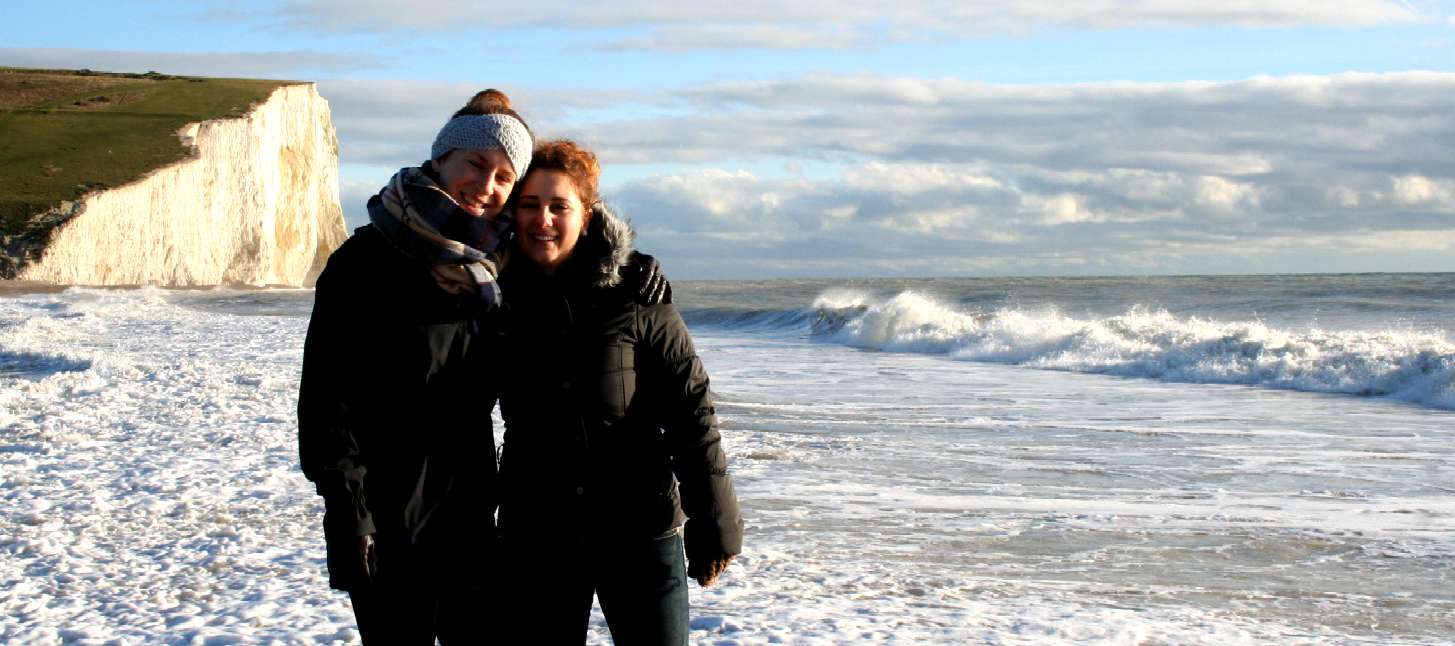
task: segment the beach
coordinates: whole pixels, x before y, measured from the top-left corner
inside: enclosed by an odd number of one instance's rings
[[[692,643],[1199,644],[1449,644],[1455,631],[1455,338],[1446,324],[1455,312],[1455,276],[1447,274],[1069,279],[1043,278],[679,282],[673,291],[710,374],[747,527],[744,552],[714,589],[692,588]],[[311,290],[72,289],[0,293],[0,641],[7,643],[355,643],[347,596],[327,589],[319,499],[298,469],[294,407]],[[611,641],[597,609],[588,642]]]

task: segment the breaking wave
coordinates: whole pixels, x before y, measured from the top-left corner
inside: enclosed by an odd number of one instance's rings
[[[816,340],[870,350],[942,355],[950,359],[1193,383],[1236,384],[1313,392],[1386,397],[1447,409],[1455,409],[1455,346],[1441,334],[1396,329],[1340,331],[1276,329],[1253,317],[1242,321],[1223,321],[1175,315],[1165,310],[1134,307],[1119,315],[1096,319],[1071,317],[1052,307],[1000,307],[983,311],[963,310],[910,290],[885,298],[848,290],[831,290],[820,295],[809,309],[796,312],[740,312],[733,316],[703,312],[699,322],[737,328],[775,328],[809,334]]]

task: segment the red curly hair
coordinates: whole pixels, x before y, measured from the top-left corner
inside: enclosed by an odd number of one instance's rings
[[[521,180],[522,185],[532,172],[539,170],[552,170],[565,173],[571,180],[588,214],[593,204],[599,200],[598,183],[601,167],[595,154],[581,147],[569,138],[539,142],[535,147],[529,167]]]

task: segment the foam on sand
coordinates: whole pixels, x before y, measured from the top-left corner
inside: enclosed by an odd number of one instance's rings
[[[955,339],[991,338],[984,319],[926,306],[916,316],[863,326],[887,333],[876,344],[919,334],[937,354],[874,352],[783,335],[693,330],[711,374],[747,524],[746,552],[711,590],[692,585],[692,644],[796,643],[1199,644],[1449,643],[1455,606],[1443,575],[1455,559],[1455,511],[1449,412],[1370,399],[1102,376],[943,359],[967,346],[934,341],[935,330],[957,330]],[[358,641],[346,596],[327,590],[319,499],[298,470],[294,410],[309,292],[147,290],[72,290],[0,299],[0,643],[352,643]],[[588,644],[610,642],[598,611],[590,623]],[[1187,322],[1150,316],[1151,329],[1178,329]],[[1077,336],[1063,331],[1043,335],[1049,345]]]

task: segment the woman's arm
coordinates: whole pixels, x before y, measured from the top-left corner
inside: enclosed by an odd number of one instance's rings
[[[329,549],[329,565],[331,586],[346,590],[368,579],[370,553],[365,539],[376,530],[365,499],[364,478],[367,468],[351,422],[348,392],[357,375],[352,358],[357,356],[361,347],[353,330],[358,327],[361,318],[350,313],[357,302],[346,289],[347,281],[337,278],[338,268],[324,271],[316,286],[314,308],[305,341],[298,409],[299,427],[299,451],[302,470],[325,501],[324,529]]]
[[[658,420],[665,433],[687,521],[685,539],[690,574],[704,585],[710,585],[731,558],[741,552],[743,522],[721,441],[708,376],[694,348],[686,326],[674,306],[663,304],[644,309],[644,337],[653,355],[660,360],[660,370],[652,376],[661,382],[648,384],[654,395],[652,400],[659,403]]]

